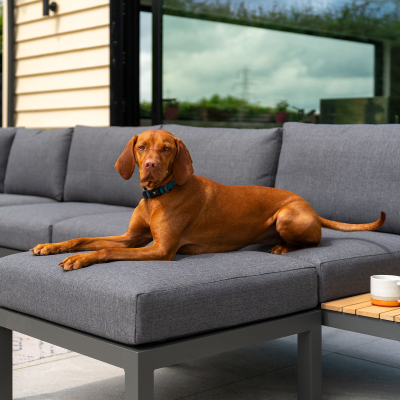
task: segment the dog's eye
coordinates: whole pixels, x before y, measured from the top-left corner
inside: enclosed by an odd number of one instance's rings
[[[146,148],[143,146],[139,146],[138,148],[139,150],[143,150]]]
[[[170,151],[170,148],[166,146],[165,146],[163,150],[164,151]]]

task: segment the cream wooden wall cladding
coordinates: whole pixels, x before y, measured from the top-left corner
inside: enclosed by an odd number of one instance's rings
[[[43,16],[43,0],[15,0],[15,125],[30,127],[56,127],[73,126],[79,124],[98,126],[109,126],[109,116],[109,0],[56,0],[58,7],[57,13],[50,12],[50,17]]]

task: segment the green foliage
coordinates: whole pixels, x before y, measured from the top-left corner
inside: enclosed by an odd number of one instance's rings
[[[287,110],[289,106],[288,102],[286,100],[282,100],[278,103],[277,103],[276,107],[276,111],[280,112],[284,112],[287,111]]]
[[[208,98],[204,97],[200,100],[196,102],[183,101],[177,102],[179,109],[179,119],[186,120],[198,120],[221,121],[225,121],[242,119],[247,120],[262,116],[273,111],[270,107],[265,107],[258,104],[250,103],[240,98],[229,95],[224,97],[217,94],[215,94]],[[151,103],[145,102],[141,102],[141,116],[148,119],[151,115]],[[167,102],[164,103],[164,112]]]
[[[179,106],[179,102],[175,99],[170,99],[164,102],[164,108],[167,107],[177,107]]]
[[[152,103],[144,101],[140,103],[140,112],[141,118],[151,118],[152,104]]]
[[[306,1],[298,2],[293,5],[279,4],[279,1],[267,2],[273,6],[268,5],[255,7],[248,5],[243,1],[235,5],[229,0],[164,0],[165,14],[185,16],[195,18],[241,24],[251,26],[257,26],[286,31],[306,32],[317,35],[326,36],[339,35],[356,37],[363,40],[362,38],[400,40],[400,0],[349,0],[345,3],[340,2],[324,7],[312,5]]]

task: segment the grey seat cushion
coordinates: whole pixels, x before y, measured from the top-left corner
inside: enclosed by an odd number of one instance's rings
[[[56,201],[52,199],[44,197],[33,196],[25,195],[20,195],[8,194],[0,193],[0,207],[2,206],[21,205],[29,204],[50,203],[55,203]]]
[[[63,189],[66,172],[68,155],[72,136],[72,128],[62,129],[54,129],[46,130],[18,128],[11,149],[8,162],[5,179],[5,193],[22,194],[46,197],[61,201],[63,196]]]
[[[135,207],[141,199],[143,190],[140,185],[139,172],[137,167],[131,179],[126,181],[119,175],[114,166],[126,145],[132,137],[149,129],[156,129],[161,126],[147,127],[108,127],[104,128],[77,126],[74,131],[68,163],[68,169],[65,184],[65,201],[82,201]]]
[[[91,215],[86,215],[68,219],[54,224],[52,234],[52,238],[54,243],[68,240],[76,238],[91,237],[116,236],[122,235],[127,231],[133,211],[133,210],[128,211]]]
[[[383,232],[400,233],[400,215],[398,211],[400,194],[399,176],[400,166],[400,125],[319,125],[295,123],[286,123],[284,127],[282,147],[276,181],[276,187],[297,193],[310,203],[317,213],[324,218],[342,222],[355,223],[366,223],[376,221],[383,210],[387,216],[385,224],[379,230]]]
[[[71,218],[82,216],[125,211],[129,210],[128,208],[101,204],[85,203],[55,203],[19,205],[0,207],[0,246],[21,250],[28,250],[38,244],[52,242],[52,233],[53,225],[61,221]]]
[[[4,192],[4,182],[9,154],[14,139],[16,128],[0,128],[0,193]]]
[[[323,302],[354,295],[369,292],[370,288],[370,275],[380,274],[400,275],[400,235],[377,232],[340,232],[327,229],[323,229],[322,240],[318,248],[310,248],[287,253],[285,257],[308,262],[317,266],[319,286],[319,300]]]
[[[162,127],[183,141],[191,154],[195,174],[208,178],[222,184],[240,186],[238,185],[274,186],[281,145],[282,129],[244,129],[222,128],[201,128],[170,124]]]
[[[0,305],[106,338],[129,344],[138,344],[157,341],[237,325],[288,314],[312,308],[317,305],[317,281],[315,267],[305,262],[258,252],[234,252],[222,254],[210,254],[186,257],[180,261],[123,261],[98,264],[76,271],[64,271],[58,265],[68,254],[40,257],[25,252],[0,259]]]

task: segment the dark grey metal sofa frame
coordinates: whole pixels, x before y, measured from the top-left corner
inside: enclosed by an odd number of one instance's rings
[[[17,331],[125,369],[125,400],[150,400],[154,398],[154,370],[168,366],[210,356],[286,336],[298,334],[298,399],[303,400],[316,400],[321,398],[321,311],[316,309],[286,316],[236,327],[154,344],[131,346],[102,338],[15,311],[0,307],[0,400],[12,400],[12,330]]]
[[[355,314],[350,314],[322,309],[322,325],[338,329],[350,331],[391,340],[400,341],[400,323],[397,322],[360,316]]]

